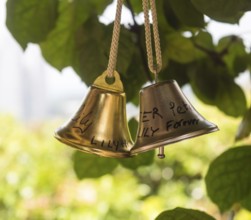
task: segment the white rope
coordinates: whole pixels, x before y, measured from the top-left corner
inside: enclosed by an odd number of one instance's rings
[[[158,82],[158,73],[161,71],[162,67],[162,56],[161,51],[159,34],[158,27],[157,12],[156,7],[155,0],[147,0],[143,0],[143,7],[145,23],[145,31],[146,45],[148,62],[148,66],[150,70],[154,75],[155,73],[155,82]],[[149,8],[150,10],[151,8],[153,27],[153,36],[155,51],[156,61],[154,64],[153,58],[152,39],[150,22],[149,15]],[[158,157],[161,159],[165,158],[164,147],[162,146],[163,147],[159,147],[159,152]],[[149,1],[150,1],[150,9],[149,7]]]
[[[116,68],[117,58],[119,42],[120,32],[121,13],[122,13],[123,0],[118,0],[117,3],[116,15],[115,17],[113,31],[112,40],[111,45],[109,58],[107,70],[107,76],[110,77],[114,77],[114,72]]]
[[[162,56],[161,51],[159,34],[158,27],[158,23],[156,7],[155,0],[148,0],[143,0],[143,7],[145,23],[145,36],[147,53],[148,63],[149,70],[154,74],[157,82],[157,76],[160,71],[161,71],[162,67]],[[152,18],[153,22],[153,35],[156,59],[156,61],[154,64],[153,58],[152,39],[151,28],[149,16],[149,9],[151,9]],[[149,5],[149,1],[150,1],[150,8]]]

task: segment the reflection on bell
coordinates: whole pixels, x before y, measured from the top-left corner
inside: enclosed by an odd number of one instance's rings
[[[62,142],[85,152],[95,154],[106,157],[122,158],[126,157],[130,157],[130,150],[133,144],[128,128],[126,116],[126,99],[125,94],[123,91],[123,86],[120,80],[117,72],[115,72],[115,82],[110,86],[106,81],[106,73],[104,73],[98,78],[96,80],[92,86],[85,100],[77,112],[71,120],[61,127],[55,132],[55,137]]]
[[[142,89],[140,92],[140,115],[139,124],[136,141],[131,151],[132,155],[143,152],[169,144],[197,136],[213,132],[218,130],[217,126],[209,122],[198,113],[190,103],[183,93],[175,80],[171,80],[163,82],[157,83]]]

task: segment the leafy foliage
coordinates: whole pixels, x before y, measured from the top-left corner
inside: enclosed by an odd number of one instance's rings
[[[180,208],[175,208],[177,209],[162,212],[155,220],[215,220],[215,219],[204,212],[196,210]]]
[[[251,191],[250,187],[251,183],[251,175],[250,171],[251,167],[251,146],[243,146],[239,147],[233,148],[225,152],[213,161],[210,166],[207,174],[205,179],[207,188],[208,194],[212,200],[217,204],[221,211],[225,211],[231,208],[234,204],[244,202],[243,204],[250,204],[250,197]]]
[[[200,71],[191,70],[190,75],[190,79],[192,79],[191,85],[194,91],[205,103],[209,104],[213,104],[215,105],[226,114],[235,117],[242,116],[246,111],[247,107],[246,98],[244,93],[240,86],[236,84],[233,80],[228,74],[228,70],[224,67],[219,67],[215,69],[211,61],[206,59],[197,64],[197,70],[199,69]]]
[[[199,56],[195,53],[197,52],[194,45],[193,44],[189,38],[184,37],[177,33],[171,33],[173,34],[168,34],[165,39],[167,43],[166,51],[167,55],[167,57],[174,61],[181,63],[188,63],[194,61]]]
[[[236,134],[235,140],[240,140],[245,138],[249,136],[251,132],[251,108],[249,108],[245,114],[243,118]]]
[[[195,27],[204,27],[205,23],[203,14],[195,8],[191,1],[183,0],[169,0],[170,5],[172,8],[175,14],[181,23],[182,23],[188,26]]]
[[[227,53],[223,56],[223,59],[226,64],[229,74],[233,77],[235,77],[239,75],[239,73],[245,71],[247,68],[248,63],[247,60],[248,58],[246,54],[246,49],[243,43],[242,39],[239,38],[235,36],[226,36],[228,37],[223,37],[219,42],[217,46],[217,50],[222,52],[223,54],[227,49]]]
[[[239,0],[241,1],[233,0],[222,0],[216,1],[196,0],[191,0],[195,7],[203,13],[214,19],[218,21],[232,23],[237,23],[242,15],[244,14],[242,13],[251,9],[251,4],[249,0]]]
[[[155,152],[153,151],[148,151],[150,152],[143,153],[131,158],[123,159],[119,160],[120,163],[123,167],[134,170],[142,166],[148,166],[152,164],[154,160]]]
[[[223,111],[227,114],[231,116],[236,117],[243,115],[246,111],[246,98],[244,93],[242,89],[235,83],[228,78],[223,79],[219,82],[219,86],[218,93],[216,99],[216,103],[218,108]]]
[[[235,0],[227,1],[211,1],[197,0],[189,1],[159,0],[157,5],[159,19],[164,65],[160,78],[166,79],[171,77],[177,79],[180,84],[190,83],[195,91],[196,95],[208,104],[215,105],[226,114],[236,117],[241,115],[246,111],[245,98],[242,91],[234,82],[234,78],[247,69],[249,61],[249,53],[245,48],[241,38],[235,36],[223,37],[216,46],[212,41],[211,35],[203,30],[206,25],[204,21],[204,14],[227,22],[237,22],[243,11],[250,10],[250,2],[246,0],[240,2]],[[13,35],[24,49],[30,41],[40,45],[44,58],[53,66],[59,70],[69,66],[73,67],[76,72],[87,85],[92,84],[96,77],[104,71],[107,65],[112,32],[112,25],[105,25],[99,22],[98,17],[112,0],[83,1],[79,0],[69,1],[65,0],[36,2],[29,0],[14,1],[8,0],[7,5],[7,26]],[[153,79],[148,70],[144,41],[143,25],[137,23],[134,19],[134,23],[122,29],[118,59],[118,69],[125,87],[128,102],[138,103],[137,91],[148,81]],[[127,0],[126,5],[135,17],[134,12],[138,13],[142,11],[141,2]],[[184,64],[190,66],[182,75],[178,70],[183,69]],[[191,37],[183,36],[184,31],[189,32]],[[240,100],[232,104],[230,100]],[[175,63],[175,69],[170,65]],[[210,83],[206,86],[208,78]],[[225,103],[221,101],[224,97]],[[211,84],[217,82],[215,86]],[[198,81],[201,77],[202,81]],[[222,81],[225,83],[217,83]],[[211,88],[215,88],[213,92]]]
[[[240,36],[225,36],[217,42],[213,42],[211,34],[206,31],[207,24],[204,19],[205,15],[216,21],[231,23],[237,23],[245,12],[251,10],[250,0],[158,0],[157,5],[161,44],[163,55],[163,69],[159,76],[160,80],[176,79],[181,86],[189,84],[198,98],[207,104],[215,106],[227,115],[234,117],[244,116],[236,136],[236,140],[242,140],[250,135],[250,112],[247,108],[246,96],[243,90],[234,80],[243,72],[251,69],[251,57],[250,50],[246,48]],[[20,45],[25,50],[29,43],[35,43],[39,45],[43,55],[47,62],[60,71],[70,65],[87,85],[91,85],[95,79],[106,69],[109,53],[113,24],[106,25],[100,22],[99,16],[113,0],[46,0],[42,1],[24,0],[8,0],[6,24],[9,30]],[[177,182],[185,176],[186,184],[199,179],[201,174],[191,174],[185,160],[171,158],[166,162],[158,162],[159,169],[153,164],[154,150],[133,158],[122,160],[102,158],[78,152],[74,153],[73,158],[74,171],[79,179],[95,179],[104,178],[109,175],[115,175],[125,168],[134,173],[140,183],[150,188],[142,197],[152,199],[151,195],[156,195],[160,189],[167,190],[163,185],[161,178],[172,178]],[[210,197],[222,211],[228,210],[236,203],[240,204],[247,209],[251,211],[250,172],[250,146],[244,146],[228,150],[214,160],[210,167],[206,177],[207,190]],[[121,33],[117,67],[122,79],[127,97],[127,101],[139,105],[138,92],[145,83],[153,81],[153,77],[148,70],[146,54],[143,23],[137,22],[136,16],[142,11],[141,1],[126,0],[125,4],[133,16],[133,22],[122,27]],[[213,218],[199,211],[178,208],[161,213],[156,219],[203,219],[208,220]],[[117,212],[111,207],[110,214],[115,212],[114,219],[120,219],[125,212],[129,217],[129,210]],[[133,118],[129,123],[131,131],[136,134],[137,121]],[[209,158],[205,154],[202,158],[209,162]],[[176,171],[173,178],[170,173],[172,169]],[[184,192],[189,192],[189,186],[185,186]],[[132,219],[139,217],[132,215]],[[192,157],[195,164],[196,158]],[[189,155],[194,151],[190,150]]]
[[[104,42],[100,41],[100,37],[104,39],[104,25],[100,24],[96,16],[88,17],[87,11],[90,10],[83,1],[72,1],[69,6],[69,1],[62,1],[59,10],[61,12],[57,22],[56,28],[48,35],[47,40],[41,43],[41,49],[44,56],[47,61],[61,71],[64,67],[71,66],[81,75],[82,79],[88,84],[92,83],[95,78],[105,69],[107,53],[104,53]],[[96,63],[91,70],[87,66],[91,63]],[[84,7],[86,11],[81,11]],[[100,50],[96,50],[96,48],[100,48]],[[85,34],[87,31],[89,34]]]
[[[17,1],[13,0],[9,0],[7,3],[7,8],[8,14],[6,22],[7,26],[15,38],[24,50],[29,42],[36,43],[43,41],[54,27],[58,16],[57,7],[58,9],[58,1],[56,0],[35,1],[25,0]]]
[[[116,160],[107,158],[99,157],[95,155],[91,155],[83,153],[77,151],[73,156],[74,165],[74,169],[76,174],[79,179],[88,178],[97,178],[102,176],[106,174],[112,173],[112,171],[116,168],[118,164]]]

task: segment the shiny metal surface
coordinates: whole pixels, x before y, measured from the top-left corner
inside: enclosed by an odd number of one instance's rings
[[[169,81],[157,83],[153,85],[143,88],[140,92],[140,115],[139,124],[136,141],[131,151],[132,154],[143,152],[169,144],[212,132],[217,131],[218,127],[214,124],[208,121],[197,112],[182,92],[176,81],[170,79]]]
[[[55,137],[60,141],[66,144],[84,152],[95,154],[106,157],[122,158],[126,157],[130,157],[130,149],[132,148],[133,144],[128,128],[126,114],[126,99],[122,84],[117,73],[115,75],[115,81],[111,86],[105,82],[105,72],[100,79],[99,77],[91,88],[85,100],[76,113],[72,118],[55,132]]]

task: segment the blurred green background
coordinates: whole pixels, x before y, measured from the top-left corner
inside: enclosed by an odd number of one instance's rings
[[[60,143],[52,137],[55,130],[64,120],[53,120],[38,124],[25,125],[9,115],[1,115],[0,120],[0,210],[1,219],[11,220],[17,219],[66,220],[70,219],[111,220],[115,219],[132,220],[138,219],[147,220],[153,219],[164,210],[179,207],[186,207],[204,210],[210,214],[221,219],[216,206],[210,201],[206,195],[203,178],[207,170],[210,161],[233,144],[233,138],[240,120],[226,116],[213,107],[206,106],[196,102],[194,107],[209,120],[215,122],[220,127],[221,131],[181,142],[166,147],[166,156],[165,160],[159,160],[155,155],[153,164],[149,166],[141,166],[134,170],[124,168],[120,165],[113,171],[98,178],[85,178],[79,181],[73,169],[73,155],[75,150]],[[242,210],[237,216],[236,220],[251,219],[251,214]],[[102,169],[102,167],[95,167],[95,162],[92,169]],[[86,155],[94,160],[96,156]],[[250,143],[250,139],[245,140]],[[112,161],[115,159],[107,159]]]

